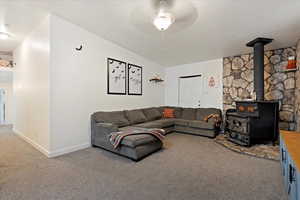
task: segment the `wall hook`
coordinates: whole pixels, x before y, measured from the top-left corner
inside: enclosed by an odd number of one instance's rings
[[[81,51],[83,47],[81,44],[79,48],[76,48],[77,51]]]

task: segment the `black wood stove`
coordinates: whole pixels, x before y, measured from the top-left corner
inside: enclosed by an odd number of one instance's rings
[[[236,109],[231,109],[226,112],[226,117],[225,130],[228,135],[228,139],[233,142],[242,145],[247,146],[251,146],[252,144],[263,143],[272,141],[274,143],[278,139],[279,127],[278,129],[279,113],[279,102],[273,101],[265,101],[264,98],[264,46],[272,41],[272,39],[264,38],[257,38],[246,45],[254,48],[254,85],[257,101],[236,101]]]
[[[278,102],[266,101],[237,101],[236,104],[237,109],[230,112],[229,110],[226,114],[226,123],[227,125],[226,130],[228,134],[228,139],[231,141],[241,145],[248,146],[253,144],[269,142],[270,141],[275,142],[278,137],[278,114],[279,106]]]

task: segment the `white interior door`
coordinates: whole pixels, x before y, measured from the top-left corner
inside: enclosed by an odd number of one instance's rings
[[[5,121],[5,93],[4,89],[0,89],[0,124],[3,124]]]
[[[194,108],[201,107],[202,86],[203,83],[201,75],[197,75],[193,76],[179,77],[179,101],[178,103],[180,107],[189,107]]]

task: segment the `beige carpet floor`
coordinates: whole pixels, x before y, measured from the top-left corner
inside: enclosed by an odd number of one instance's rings
[[[167,136],[165,143],[165,149],[154,154],[137,163],[98,148],[90,148],[52,159],[48,159],[24,141],[8,131],[0,133],[0,200],[107,200],[225,200],[286,200],[286,195],[283,188],[280,166],[278,162],[251,157],[233,152],[217,144],[213,140],[202,137],[174,133]]]

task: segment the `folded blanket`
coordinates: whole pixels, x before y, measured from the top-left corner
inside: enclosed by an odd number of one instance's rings
[[[153,136],[161,141],[164,139],[165,131],[162,129],[156,129],[138,128],[133,128],[125,131],[116,132],[112,132],[109,136],[110,143],[112,144],[115,149],[119,147],[122,141],[126,136],[135,135],[147,134]]]

